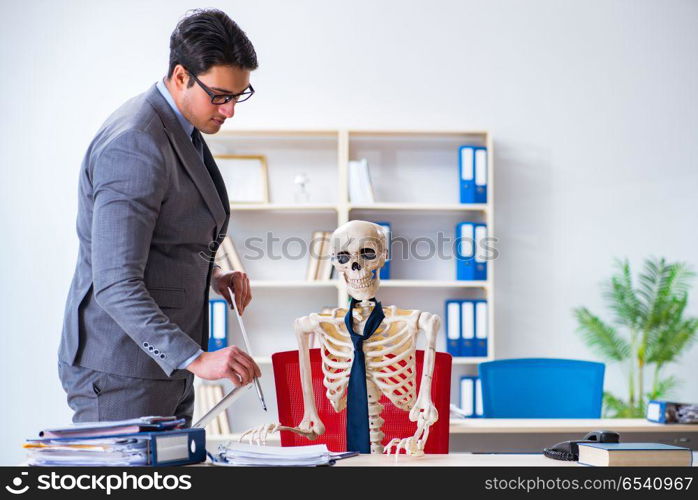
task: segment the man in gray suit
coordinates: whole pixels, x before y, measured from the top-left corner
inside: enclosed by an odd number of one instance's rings
[[[77,265],[67,300],[58,364],[59,374],[75,422],[114,420],[149,415],[177,415],[191,424],[194,396],[192,384],[194,375],[210,380],[228,378],[236,385],[247,384],[262,373],[251,357],[234,346],[207,353],[209,286],[230,301],[227,286],[234,290],[237,309],[242,313],[251,300],[249,281],[244,272],[224,272],[213,263],[216,251],[225,236],[229,218],[229,202],[222,177],[200,133],[216,134],[225,120],[233,116],[236,104],[250,97],[254,91],[249,82],[250,72],[258,67],[255,51],[247,36],[226,14],[217,10],[198,10],[183,18],[172,33],[168,76],[144,93],[128,101],[105,122],[90,145],[80,171],[77,229],[80,244]]]

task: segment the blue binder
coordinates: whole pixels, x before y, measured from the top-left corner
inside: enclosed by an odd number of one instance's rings
[[[475,335],[474,356],[481,357],[486,357],[488,353],[488,304],[486,300],[476,300],[474,303],[475,309],[474,313]]]
[[[146,433],[150,440],[150,454],[149,465],[154,466],[165,466],[182,465],[203,462],[206,460],[206,448],[205,429],[201,428],[190,428],[172,431]]]
[[[487,150],[485,147],[465,145],[459,148],[459,168],[460,202],[464,204],[475,203],[487,203]]]
[[[457,243],[456,254],[456,272],[457,280],[487,280],[487,262],[485,258],[485,240],[487,237],[487,228],[486,224],[474,222],[463,222],[456,225],[456,239]]]
[[[211,352],[227,347],[228,330],[227,317],[227,311],[228,303],[223,299],[209,299],[209,334],[208,351]]]
[[[461,300],[446,300],[445,305],[446,333],[446,347],[448,353],[455,357],[461,356]]]
[[[473,146],[464,145],[459,148],[459,173],[460,195],[460,203],[475,203],[475,147]]]
[[[386,237],[388,253],[388,256],[384,265],[380,270],[379,276],[381,280],[385,280],[390,279],[390,270],[391,248],[392,233],[391,226],[390,222],[374,222],[383,227],[386,232]]]
[[[476,147],[475,152],[474,180],[475,186],[475,203],[487,203],[487,179],[488,175],[487,162],[487,149],[484,147]]]
[[[465,418],[472,418],[476,416],[476,382],[478,378],[477,376],[462,376],[460,380],[460,395],[459,407],[463,410]]]
[[[481,379],[478,375],[475,382],[475,417],[484,417],[483,403],[482,386]]]
[[[475,323],[475,302],[471,300],[461,300],[461,356],[471,357],[476,356],[475,333],[476,326]]]

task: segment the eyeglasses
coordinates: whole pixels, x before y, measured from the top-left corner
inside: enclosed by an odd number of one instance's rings
[[[204,84],[192,73],[188,71],[189,74],[204,91],[210,96],[212,105],[223,105],[233,100],[237,103],[243,102],[250,98],[255,92],[251,84],[250,84],[246,90],[238,94],[217,94]]]

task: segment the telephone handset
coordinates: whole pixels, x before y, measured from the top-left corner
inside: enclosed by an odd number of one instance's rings
[[[553,447],[544,449],[544,455],[550,458],[559,460],[574,461],[578,460],[578,443],[620,443],[620,438],[619,434],[613,431],[603,430],[598,431],[593,431],[585,435],[582,440],[574,440],[562,442],[554,445]]]

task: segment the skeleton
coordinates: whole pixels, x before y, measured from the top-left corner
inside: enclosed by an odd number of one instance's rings
[[[400,309],[396,306],[382,306],[385,317],[374,334],[363,343],[365,356],[371,453],[399,453],[403,448],[408,455],[422,455],[431,427],[439,418],[431,397],[431,382],[434,368],[436,336],[441,322],[437,315],[417,310]],[[326,432],[318,414],[313,392],[309,354],[309,337],[313,334],[320,344],[325,393],[335,411],[340,412],[346,407],[349,376],[354,356],[354,348],[344,321],[347,309],[335,308],[329,313],[315,313],[296,319],[294,326],[299,348],[300,371],[305,415],[297,427],[282,426],[278,423],[262,426],[243,433],[241,440],[246,438],[261,444],[270,433],[282,430],[291,431],[313,440]],[[369,222],[354,220],[336,229],[331,238],[331,257],[334,266],[344,281],[350,296],[358,301],[352,313],[353,330],[361,335],[374,304],[367,299],[375,297],[380,284],[379,272],[387,259],[387,243],[381,226]],[[410,420],[418,424],[414,436],[392,439],[384,450],[381,413],[384,407],[378,402],[383,394],[397,407],[408,412]],[[418,394],[416,380],[416,341],[419,331],[426,335],[426,348]]]

